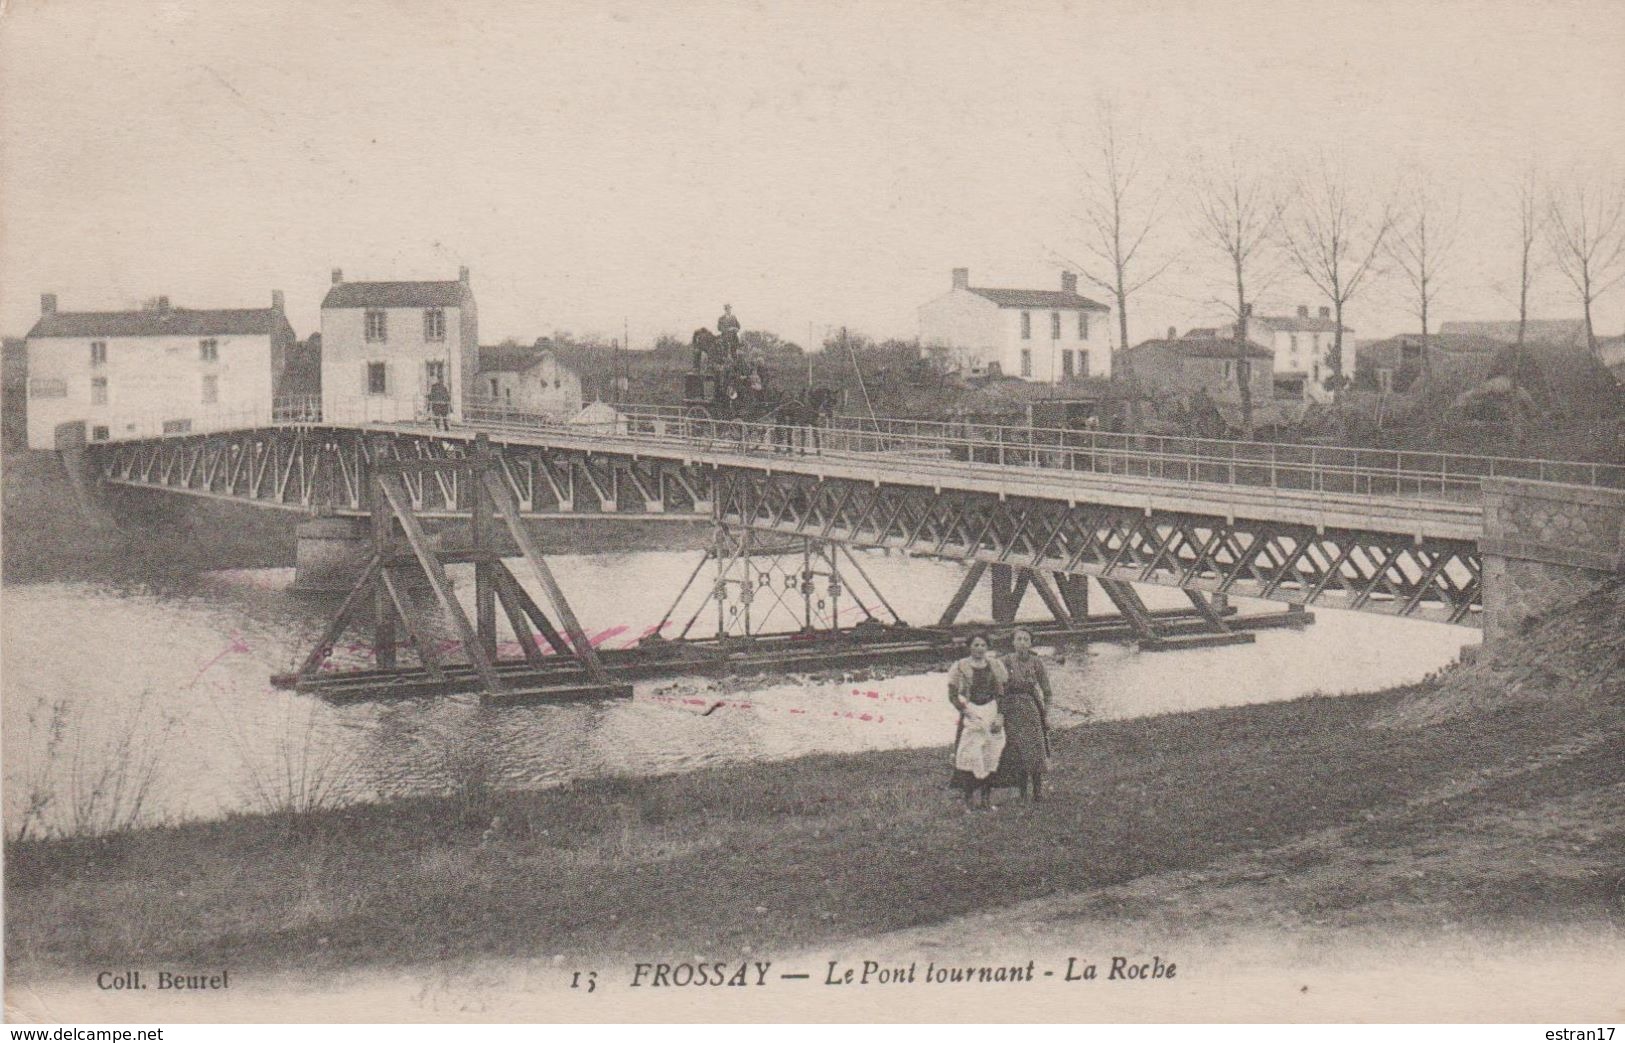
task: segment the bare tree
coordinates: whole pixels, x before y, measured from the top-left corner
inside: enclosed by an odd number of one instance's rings
[[[1514,374],[1518,372],[1522,362],[1529,306],[1529,298],[1535,275],[1533,256],[1534,246],[1542,231],[1543,221],[1539,200],[1538,185],[1533,171],[1529,171],[1520,179],[1517,189],[1520,259],[1518,290],[1518,324],[1514,363]]]
[[[1410,190],[1407,207],[1388,239],[1387,254],[1406,281],[1410,292],[1410,300],[1420,324],[1422,341],[1421,360],[1424,374],[1431,374],[1430,329],[1430,308],[1435,303],[1449,266],[1459,230],[1460,201],[1423,179]]]
[[[1583,309],[1588,348],[1595,355],[1596,338],[1593,320],[1593,302],[1625,280],[1625,180],[1614,178],[1593,183],[1580,179],[1565,187],[1554,188],[1548,196],[1545,230],[1556,267],[1570,283]]]
[[[1119,334],[1119,363],[1113,373],[1132,381],[1132,365],[1127,354],[1129,300],[1166,271],[1172,261],[1171,256],[1158,264],[1145,264],[1139,252],[1165,213],[1167,181],[1149,184],[1141,148],[1120,138],[1112,106],[1102,103],[1099,113],[1097,167],[1085,166],[1082,212],[1075,215],[1082,229],[1079,239],[1086,259],[1069,261],[1090,282],[1101,288],[1115,302]],[[1131,415],[1137,410],[1131,398]]]
[[[1197,235],[1223,256],[1234,280],[1235,296],[1233,338],[1236,354],[1235,369],[1242,414],[1243,436],[1250,440],[1254,437],[1253,407],[1250,382],[1251,370],[1248,354],[1247,323],[1251,310],[1247,289],[1249,274],[1256,274],[1255,265],[1270,250],[1282,216],[1281,201],[1261,177],[1245,172],[1234,154],[1226,170],[1218,172],[1206,170],[1199,177],[1194,193],[1198,216]]]
[[[1393,202],[1372,203],[1350,186],[1346,178],[1323,161],[1316,173],[1300,180],[1288,215],[1283,221],[1283,244],[1294,268],[1323,294],[1332,306],[1335,320],[1332,351],[1328,360],[1332,370],[1331,387],[1339,396],[1345,383],[1343,371],[1344,308],[1379,272],[1378,259],[1395,222]]]

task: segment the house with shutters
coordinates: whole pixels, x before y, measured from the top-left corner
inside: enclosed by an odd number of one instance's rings
[[[427,394],[437,380],[444,381],[451,394],[453,419],[460,418],[465,398],[475,392],[479,363],[477,310],[466,266],[455,281],[346,282],[341,269],[333,269],[331,286],[321,305],[321,378],[323,418],[333,422],[410,421],[427,415]]]
[[[1275,389],[1278,396],[1313,402],[1328,402],[1334,397],[1334,390],[1328,386],[1335,371],[1331,358],[1338,327],[1329,307],[1319,307],[1317,315],[1311,315],[1307,305],[1299,305],[1295,315],[1249,316],[1246,338],[1272,351]],[[1342,330],[1342,374],[1353,379],[1357,369],[1357,350],[1352,328],[1344,326]]]
[[[1077,293],[1077,275],[1063,271],[1059,291],[971,287],[967,268],[953,268],[951,291],[918,308],[922,352],[941,361],[948,369],[972,375],[1001,374],[1035,382],[1058,384],[1094,376],[1110,375],[1109,308]]]
[[[173,307],[166,295],[135,311],[63,311],[52,292],[41,296],[41,316],[27,336],[27,438],[30,449],[54,449],[77,443],[197,432],[268,423],[285,375],[287,356],[297,338],[285,315],[283,293],[272,290],[268,308],[200,309]]]

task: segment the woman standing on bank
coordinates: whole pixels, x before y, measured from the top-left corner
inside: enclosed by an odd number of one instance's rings
[[[988,656],[989,642],[985,636],[977,635],[971,639],[967,657],[956,662],[949,670],[948,696],[960,715],[955,747],[953,784],[964,790],[967,809],[977,807],[976,797],[980,793],[983,807],[994,809],[991,794],[993,777],[999,766],[1006,739],[999,709],[1008,676],[1004,663]]]
[[[1043,663],[1032,649],[1033,641],[1031,632],[1018,628],[1012,635],[1013,651],[1002,659],[1008,673],[1004,694],[999,697],[1000,713],[1003,720],[1006,739],[999,771],[999,785],[1015,785],[1034,802],[1042,801],[1042,778],[1047,768],[1049,748],[1048,719],[1052,696],[1049,680]]]

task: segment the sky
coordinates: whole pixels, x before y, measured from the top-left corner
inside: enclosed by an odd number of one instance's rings
[[[332,267],[353,279],[450,278],[470,266],[485,343],[555,332],[629,337],[634,348],[711,323],[728,301],[746,324],[804,343],[843,325],[879,338],[917,334],[917,307],[948,290],[952,267],[969,267],[973,285],[1058,289],[1062,262],[1082,258],[1077,219],[1089,173],[1098,171],[1099,113],[1105,103],[1146,168],[1141,183],[1162,216],[1143,255],[1166,272],[1130,303],[1131,340],[1224,320],[1225,270],[1193,231],[1190,172],[1229,155],[1282,187],[1307,170],[1329,168],[1376,201],[1402,180],[1428,179],[1460,202],[1460,229],[1433,312],[1437,319],[1515,317],[1516,221],[1509,202],[1518,176],[1533,166],[1552,179],[1617,174],[1625,145],[1625,3],[1602,2],[1059,2],[519,2],[515,0],[278,0],[0,0],[0,332],[22,335],[38,316],[40,292],[56,292],[65,311],[130,307],[161,293],[186,307],[258,307],[280,288],[299,335],[314,331]],[[1347,317],[1362,339],[1417,328],[1400,280],[1388,277],[1353,299]],[[1263,314],[1325,303],[1285,271],[1259,297]],[[1536,316],[1578,315],[1553,269],[1538,273]],[[1597,309],[1600,332],[1625,328],[1625,287]]]

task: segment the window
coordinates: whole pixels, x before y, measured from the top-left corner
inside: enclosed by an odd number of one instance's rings
[[[1232,375],[1232,362],[1227,360],[1222,363],[1222,379],[1228,381]]]
[[[110,435],[109,427],[105,425],[97,425],[92,427],[92,441],[105,441],[109,439]]]
[[[499,382],[497,378],[490,378],[490,393],[492,398],[499,397]]]
[[[441,361],[426,361],[425,366],[425,378],[428,385],[432,387],[435,383],[444,381],[445,375],[445,363]]]
[[[199,351],[200,361],[208,363],[218,361],[218,340],[212,338],[199,340]]]
[[[1297,334],[1292,334],[1290,339],[1291,343],[1291,350],[1295,355],[1299,350],[1300,346],[1299,342],[1299,338]]]
[[[1073,355],[1071,351],[1064,349],[1061,353],[1062,371],[1063,379],[1070,379],[1074,373]]]
[[[202,404],[215,404],[218,400],[218,376],[210,374],[202,377]]]
[[[108,380],[103,377],[92,378],[91,385],[93,404],[106,404],[108,400]]]
[[[445,337],[445,313],[441,308],[426,309],[423,314],[424,341],[443,341]]]
[[[382,309],[367,309],[364,316],[365,330],[365,340],[369,342],[387,342],[387,313]]]
[[[1078,377],[1087,377],[1089,374],[1089,357],[1087,351],[1079,350],[1077,354],[1078,361],[1077,370]]]
[[[29,393],[31,398],[62,398],[67,396],[67,386],[65,380],[37,378],[29,380]]]
[[[185,434],[191,431],[192,423],[190,419],[179,419],[177,420],[167,420],[162,423],[162,430],[163,434]]]
[[[1051,340],[1059,340],[1061,337],[1061,316],[1059,312],[1051,312]]]
[[[382,395],[387,394],[386,362],[368,362],[367,367],[367,390],[370,395]]]
[[[107,345],[105,341],[93,341],[90,346],[91,354],[91,363],[92,367],[100,367],[106,365],[107,355]]]
[[[1023,377],[1032,377],[1032,354],[1031,349],[1021,349],[1020,362],[1020,375]]]
[[[1020,326],[1020,335],[1022,339],[1031,339],[1031,313],[1025,311],[1021,313]]]
[[[1377,369],[1376,373],[1379,390],[1385,393],[1392,393],[1393,389],[1393,370],[1389,368],[1383,367]]]
[[[1089,337],[1089,313],[1085,311],[1080,311],[1078,315],[1078,336],[1080,340],[1087,340]]]

